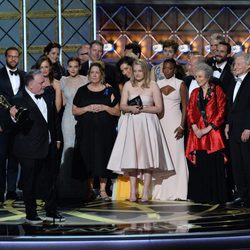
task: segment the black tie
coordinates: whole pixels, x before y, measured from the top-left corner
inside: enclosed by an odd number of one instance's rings
[[[221,74],[222,70],[223,69],[216,67],[215,65],[211,68],[213,68],[213,71],[219,71]]]
[[[10,74],[13,75],[18,75],[18,70],[12,71],[13,70],[9,70]]]
[[[43,96],[43,94],[38,95],[37,93],[35,96],[36,99],[41,99]]]

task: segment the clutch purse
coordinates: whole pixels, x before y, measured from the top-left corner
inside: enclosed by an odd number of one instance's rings
[[[130,106],[136,106],[143,107],[143,104],[140,96],[136,96],[136,97],[128,101],[127,104]]]

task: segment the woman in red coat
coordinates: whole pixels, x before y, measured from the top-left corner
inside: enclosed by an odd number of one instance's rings
[[[193,91],[189,101],[187,114],[189,133],[186,150],[186,156],[191,162],[193,166],[190,167],[190,174],[189,183],[188,198],[196,202],[201,202],[222,203],[226,201],[225,167],[224,162],[225,158],[224,151],[225,146],[223,140],[222,131],[225,115],[226,97],[221,88],[210,82],[210,80],[213,74],[212,68],[203,62],[196,67],[195,77],[199,87]]]

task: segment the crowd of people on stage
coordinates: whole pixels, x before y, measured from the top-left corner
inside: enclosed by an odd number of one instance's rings
[[[56,222],[66,220],[57,210],[57,190],[61,188],[65,192],[70,190],[71,185],[77,185],[80,189],[82,181],[87,182],[88,193],[84,200],[89,201],[96,199],[111,201],[110,188],[114,200],[126,199],[131,202],[147,202],[151,200],[169,200],[224,204],[228,206],[250,206],[250,54],[242,52],[232,55],[230,45],[221,34],[213,34],[210,39],[211,52],[206,57],[190,52],[185,66],[176,59],[179,45],[173,40],[166,40],[163,45],[163,59],[161,63],[150,68],[141,57],[141,46],[136,43],[127,44],[124,49],[124,55],[115,66],[102,61],[103,44],[96,40],[81,46],[74,57],[69,57],[66,69],[59,63],[59,55],[62,48],[57,42],[50,42],[31,70],[27,73],[18,68],[20,53],[16,47],[10,47],[5,50],[6,65],[0,69],[0,205],[4,206],[4,201],[8,199],[14,200],[13,204],[24,201],[27,223],[38,224],[44,220],[38,215],[36,200],[38,196],[45,202],[45,219]],[[23,198],[17,194],[17,184],[23,192]]]

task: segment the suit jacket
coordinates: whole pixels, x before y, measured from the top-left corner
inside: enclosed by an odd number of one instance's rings
[[[115,90],[119,91],[118,80],[118,75],[115,66],[111,65],[112,64],[105,63],[105,82],[111,85]],[[83,63],[80,70],[80,74],[86,76],[88,75],[89,65],[89,61],[87,61]]]
[[[10,146],[12,145],[14,133],[13,128],[13,123],[12,121],[8,110],[0,106],[0,125],[4,132],[0,132],[0,153],[3,154],[8,154]],[[5,66],[0,69],[0,95],[3,95],[12,106],[12,98],[14,97],[14,93],[11,84],[7,71],[6,67]],[[23,88],[24,84],[24,80],[25,72],[20,70],[18,70],[20,78],[20,84],[19,91]]]
[[[245,128],[246,129],[250,129],[250,72],[247,73],[249,74],[247,74],[242,82],[237,94],[234,103],[233,100],[233,96],[234,88],[236,83],[234,83],[233,87],[232,85],[229,91],[229,98],[227,106],[227,124],[229,124],[230,134],[230,138],[239,141],[237,142],[241,142],[241,135]]]
[[[196,124],[199,129],[202,129],[206,127],[205,123],[198,104],[199,94],[200,88],[194,89],[191,95],[188,106],[187,111],[187,118],[189,130],[189,134],[186,149],[186,157],[194,164],[196,163],[195,150],[206,150],[208,154],[215,152],[225,148],[223,140],[222,132],[221,127],[223,124],[225,119],[226,103],[226,98],[221,87],[212,84],[213,91],[212,92],[211,97],[207,102],[205,109],[207,121],[207,124],[211,124],[214,128],[207,134],[200,139],[198,139],[191,128],[192,124]]]
[[[234,83],[234,77],[232,73],[231,72],[231,64],[228,62],[227,62],[221,74],[219,79],[214,77],[212,82],[222,87],[223,90],[226,95],[227,97],[229,93],[228,92],[231,87]]]
[[[57,138],[56,127],[56,115],[57,115],[55,106],[53,101],[50,95],[44,95],[44,99],[47,105],[48,117],[48,123],[44,118],[38,107],[24,88],[19,94],[14,97],[13,102],[16,105],[18,105],[28,109],[30,113],[29,118],[25,123],[18,127],[14,141],[13,149],[13,153],[19,158],[36,159],[43,159],[48,156],[49,148],[49,131],[51,138],[51,146],[53,150],[54,154],[56,154],[56,142]]]

